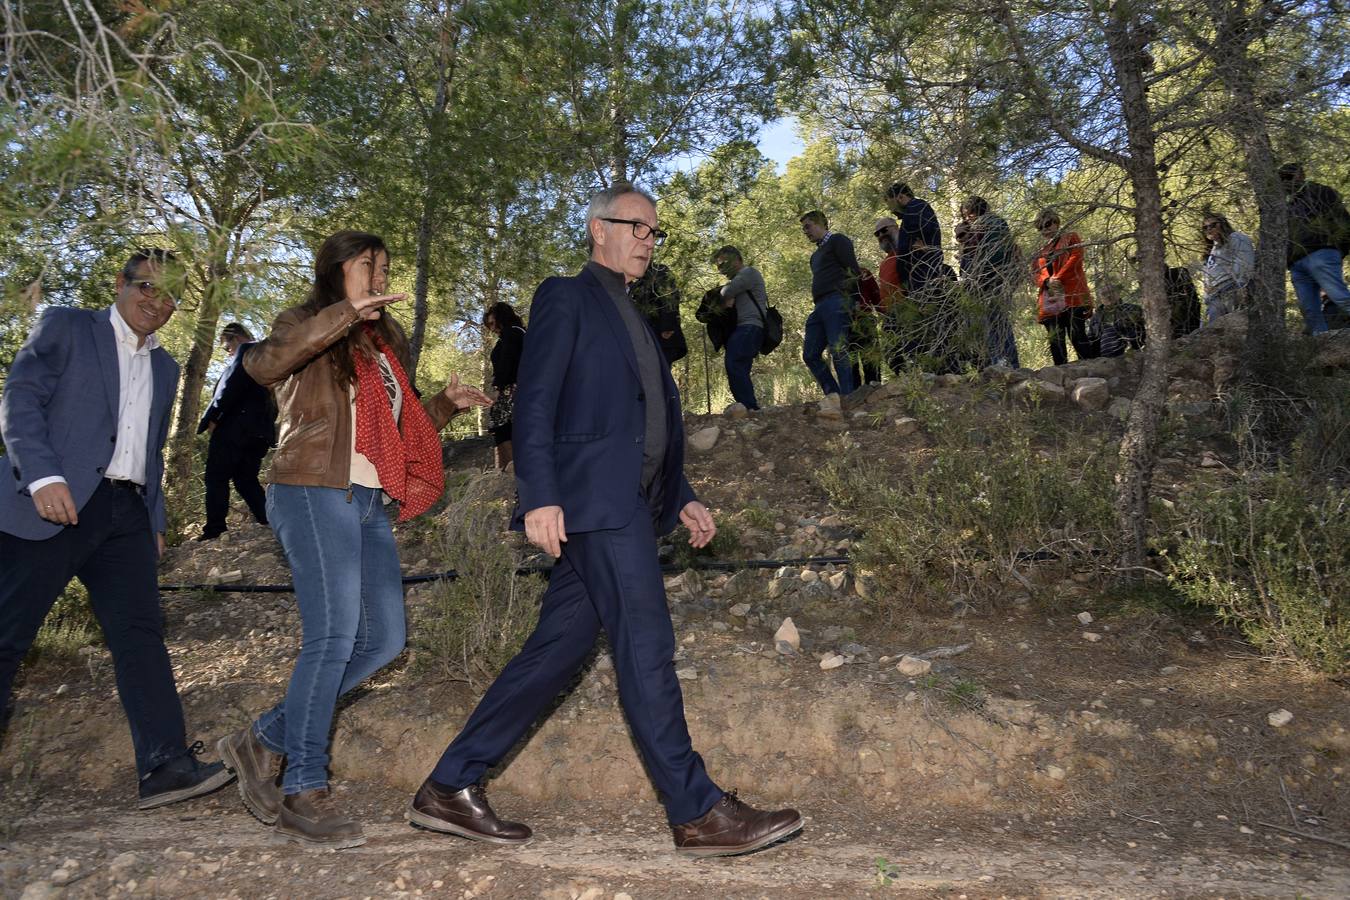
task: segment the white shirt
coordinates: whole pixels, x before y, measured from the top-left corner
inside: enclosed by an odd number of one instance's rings
[[[132,481],[144,486],[147,455],[148,430],[153,389],[150,353],[160,345],[154,334],[149,335],[141,347],[137,347],[138,337],[127,325],[114,305],[110,311],[110,321],[115,335],[118,360],[118,410],[117,431],[113,454],[104,472],[106,478]],[[51,476],[36,480],[29,485],[30,494],[49,484],[67,481],[63,476]]]

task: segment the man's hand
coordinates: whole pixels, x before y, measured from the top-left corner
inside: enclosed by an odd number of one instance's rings
[[[561,544],[567,540],[562,507],[554,505],[538,508],[527,512],[524,519],[526,536],[529,541],[557,559],[561,554]],[[708,520],[711,525],[711,517]]]
[[[217,426],[217,422],[214,420],[207,424],[207,433],[213,433]]]
[[[389,295],[369,296],[358,298],[348,298],[348,302],[353,306],[361,320],[373,320],[378,318],[384,306],[406,299],[407,293],[398,293]]]
[[[489,406],[493,400],[482,391],[474,387],[461,384],[457,374],[452,374],[451,378],[444,388],[442,392],[455,406],[457,413],[475,407]]]
[[[708,509],[700,502],[695,500],[686,504],[680,512],[680,520],[690,531],[689,544],[697,549],[707,546],[713,539],[716,533],[716,527],[712,516]]]
[[[31,495],[38,515],[48,521],[56,524],[73,526],[78,523],[77,509],[67,483],[55,482],[44,486]]]
[[[166,549],[166,541],[163,533],[158,533],[157,531],[156,536],[157,558],[162,558],[163,555]]]

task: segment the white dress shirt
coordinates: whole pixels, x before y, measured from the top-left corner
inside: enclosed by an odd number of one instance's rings
[[[127,325],[114,305],[110,312],[110,320],[116,341],[118,364],[118,410],[117,431],[113,455],[104,472],[106,478],[131,481],[144,486],[145,480],[149,419],[153,392],[150,352],[160,346],[154,334],[149,335],[142,346],[137,347],[138,337]],[[36,480],[28,486],[32,493],[51,483],[66,482],[63,476],[51,476]]]

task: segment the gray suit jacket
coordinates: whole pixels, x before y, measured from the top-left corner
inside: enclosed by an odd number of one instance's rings
[[[58,474],[66,479],[77,508],[82,509],[98,485],[114,451],[119,403],[119,376],[117,350],[109,311],[53,307],[46,309],[14,361],[0,401],[0,434],[4,441],[7,465],[0,465],[0,530],[24,539],[43,540],[58,534],[62,527],[38,517],[27,486],[38,479]],[[151,352],[153,387],[147,446],[145,497],[153,530],[162,533],[167,526],[162,488],[163,454],[180,367],[162,347]]]

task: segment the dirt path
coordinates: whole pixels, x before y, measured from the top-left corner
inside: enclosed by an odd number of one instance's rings
[[[809,824],[802,834],[777,847],[739,859],[692,861],[676,856],[657,810],[643,807],[627,811],[552,805],[522,808],[520,801],[504,795],[498,805],[531,821],[537,837],[526,847],[508,851],[411,829],[396,812],[407,797],[384,789],[343,794],[362,815],[370,839],[366,846],[337,854],[308,852],[272,841],[271,833],[243,813],[232,787],[197,802],[143,814],[111,803],[71,813],[69,800],[48,800],[14,823],[0,853],[0,895],[35,900],[42,897],[176,896],[309,898],[430,896],[512,898],[646,898],[1057,897],[1105,898],[1350,897],[1350,856],[1332,847],[1265,835],[1171,836],[1148,824],[1039,822],[965,827],[959,822],[907,822],[894,810],[863,811],[836,805],[826,797],[805,805]]]

